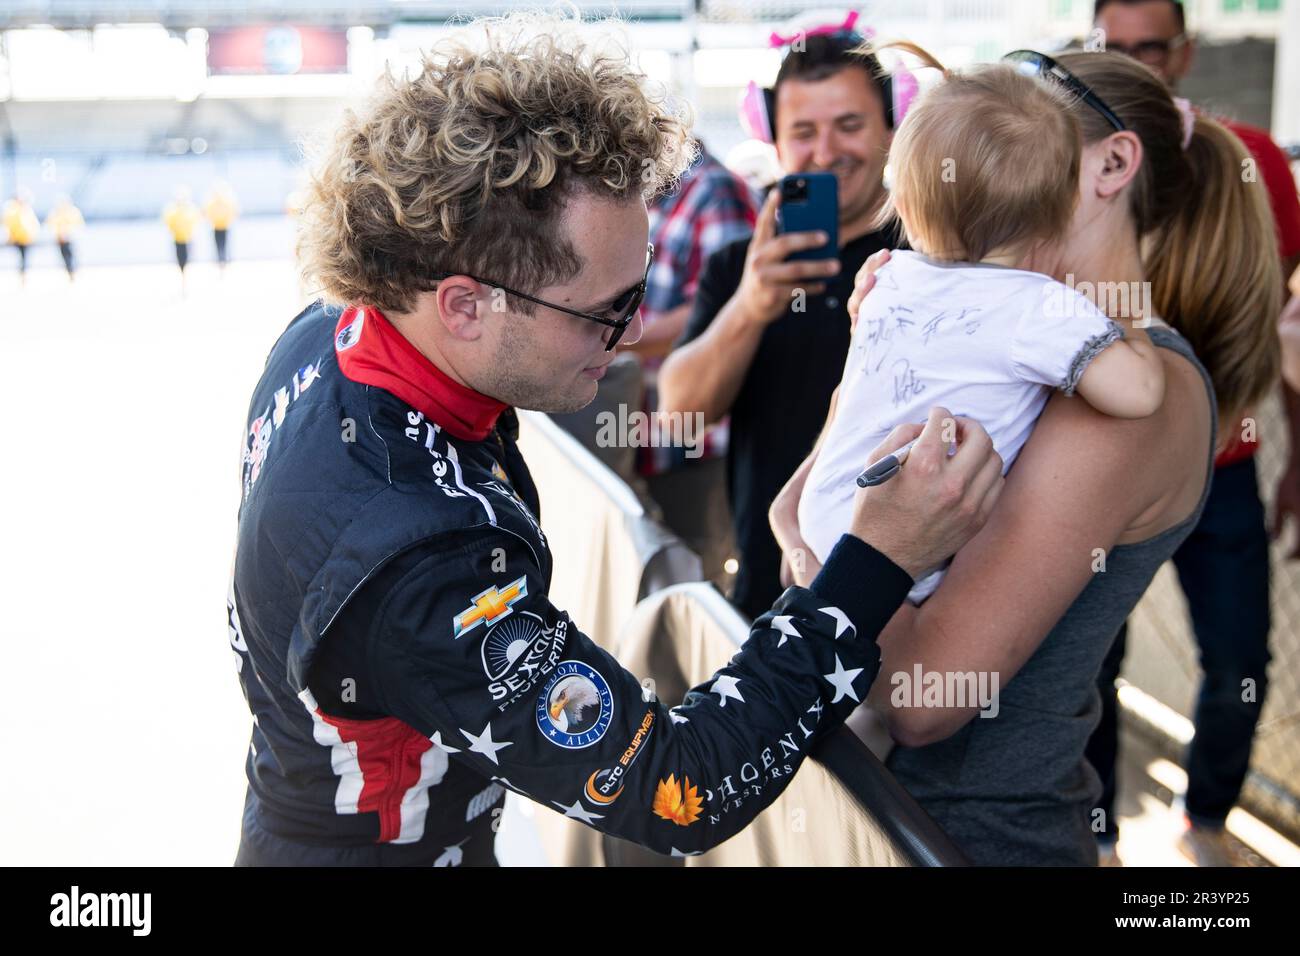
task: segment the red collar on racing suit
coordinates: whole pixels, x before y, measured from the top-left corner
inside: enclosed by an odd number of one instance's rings
[[[508,406],[455,381],[422,354],[374,307],[351,307],[342,313],[335,331],[335,348],[340,370],[349,380],[384,389],[407,403],[460,440],[484,441],[495,425],[498,417]]]

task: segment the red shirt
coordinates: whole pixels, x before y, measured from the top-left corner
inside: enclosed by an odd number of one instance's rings
[[[1280,258],[1285,259],[1300,252],[1300,199],[1297,195],[1297,185],[1286,156],[1270,137],[1267,131],[1234,121],[1221,120],[1222,124],[1236,135],[1254,158],[1268,192],[1278,240]],[[1216,457],[1215,466],[1222,467],[1251,457],[1257,451],[1258,441],[1242,442],[1238,437]]]
[[[1238,137],[1254,158],[1268,190],[1278,238],[1280,257],[1285,259],[1300,252],[1300,198],[1297,194],[1297,185],[1286,156],[1265,130],[1224,119],[1221,123]]]

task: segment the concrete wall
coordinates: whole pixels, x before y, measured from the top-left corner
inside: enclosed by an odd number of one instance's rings
[[[1202,44],[1197,47],[1192,71],[1180,86],[1179,93],[1195,103],[1249,124],[1267,129],[1271,128],[1272,120],[1276,43],[1272,40],[1250,38],[1242,40],[1215,44]]]

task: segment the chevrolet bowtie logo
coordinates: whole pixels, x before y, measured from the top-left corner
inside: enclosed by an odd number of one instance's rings
[[[499,591],[496,586],[491,586],[474,596],[470,607],[456,615],[452,621],[455,640],[484,622],[490,625],[510,614],[515,603],[527,595],[526,576],[522,576]]]

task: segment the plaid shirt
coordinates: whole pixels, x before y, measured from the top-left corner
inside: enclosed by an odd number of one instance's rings
[[[655,260],[649,275],[642,319],[651,324],[657,314],[671,310],[691,300],[707,257],[718,249],[752,234],[756,221],[756,213],[748,186],[701,147],[700,160],[684,175],[676,192],[656,200],[650,211],[650,241],[655,245]]]
[[[756,209],[748,186],[701,146],[699,160],[684,174],[676,191],[655,201],[650,208],[650,240],[655,246],[655,258],[647,282],[647,290],[642,309],[643,321],[648,328],[663,314],[691,301],[708,256],[720,248],[751,235],[756,222]],[[641,448],[637,467],[643,475],[659,474],[681,465],[685,459],[683,448]],[[726,420],[705,431],[703,457],[721,457],[726,451]],[[660,360],[643,360],[646,376],[646,411],[652,413],[658,408],[657,379]]]

